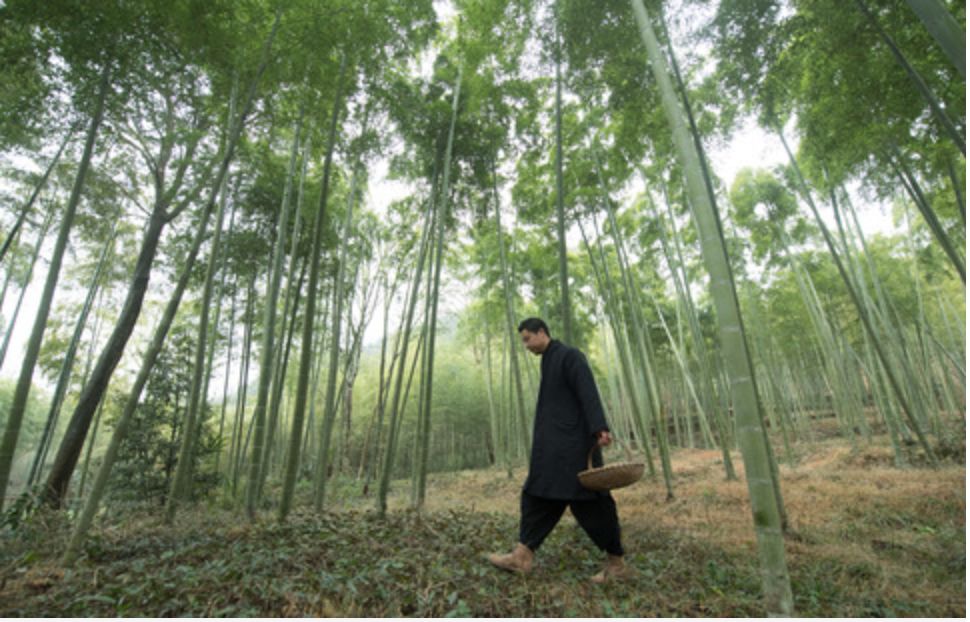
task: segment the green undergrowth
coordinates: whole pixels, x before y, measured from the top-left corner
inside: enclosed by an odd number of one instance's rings
[[[625,525],[624,540],[635,576],[626,582],[598,587],[587,580],[600,568],[601,556],[568,515],[539,551],[537,568],[528,576],[511,575],[490,567],[483,557],[489,552],[508,549],[515,540],[518,520],[510,514],[462,511],[425,513],[395,511],[382,518],[372,511],[295,512],[285,525],[266,518],[251,524],[235,513],[213,509],[182,513],[175,527],[161,526],[156,514],[135,513],[93,534],[86,543],[82,559],[72,568],[61,568],[58,557],[68,530],[62,517],[38,515],[16,534],[5,533],[0,559],[0,616],[38,616],[298,616],[545,617],[762,616],[756,551],[728,551],[689,537],[646,525]],[[924,601],[898,602],[880,597],[878,569],[857,563],[853,568],[825,558],[803,557],[789,560],[797,614],[804,616],[919,616],[958,615],[962,602],[952,611],[940,611]],[[947,535],[962,542],[962,534]],[[933,559],[919,560],[932,567]]]

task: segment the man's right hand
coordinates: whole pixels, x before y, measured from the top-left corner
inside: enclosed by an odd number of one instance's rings
[[[611,444],[613,439],[609,431],[607,430],[601,430],[597,435],[597,442],[598,446],[603,447],[607,446]]]

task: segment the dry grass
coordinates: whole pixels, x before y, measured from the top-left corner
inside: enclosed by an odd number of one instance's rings
[[[965,581],[966,465],[949,463],[935,468],[895,468],[891,449],[876,439],[873,445],[854,450],[843,440],[832,438],[798,448],[803,453],[795,466],[779,465],[789,529],[785,550],[794,582],[799,569],[815,567],[835,569],[836,579],[850,587],[876,590],[886,602],[928,602],[943,615],[964,616],[966,595],[953,589]],[[757,559],[757,551],[742,457],[736,452],[731,456],[739,480],[727,481],[720,451],[681,449],[672,454],[675,499],[668,501],[660,472],[652,479],[647,476],[635,485],[614,492],[628,549],[643,529],[658,530],[708,549],[716,549]],[[510,480],[504,471],[471,471],[433,476],[428,510],[481,509],[518,516],[518,494],[526,471],[517,469]],[[950,581],[940,581],[948,572]]]

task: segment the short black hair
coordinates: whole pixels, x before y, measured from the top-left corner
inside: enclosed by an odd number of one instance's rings
[[[531,317],[523,320],[519,323],[518,328],[519,332],[526,330],[533,333],[538,333],[541,328],[548,336],[551,336],[549,329],[545,322],[541,319],[536,317]]]

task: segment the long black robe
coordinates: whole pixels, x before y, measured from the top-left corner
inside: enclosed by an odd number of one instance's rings
[[[572,500],[593,499],[604,494],[584,489],[579,482],[577,473],[587,468],[588,451],[595,445],[597,432],[608,429],[599,394],[588,362],[581,351],[553,339],[542,355],[540,385],[536,410],[529,473],[523,488],[528,494],[549,499]],[[593,466],[602,466],[602,459],[598,450],[594,454]]]

